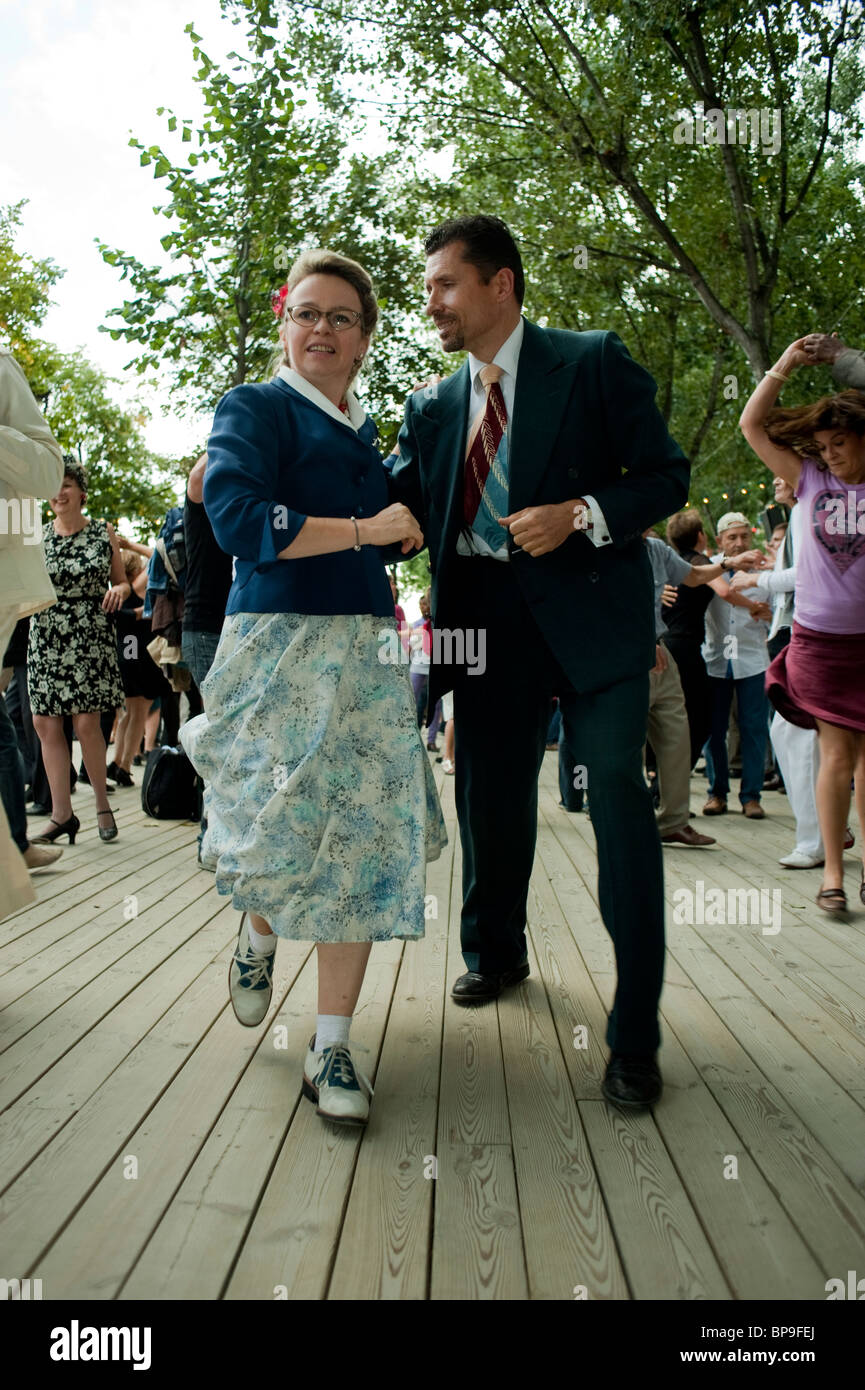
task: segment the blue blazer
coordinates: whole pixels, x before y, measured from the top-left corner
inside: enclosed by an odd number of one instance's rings
[[[393,619],[394,606],[381,552],[375,547],[281,561],[276,556],[295,539],[307,516],[371,517],[388,505],[386,474],[375,441],[378,430],[369,418],[357,432],[333,419],[279,377],[271,383],[235,386],[218,404],[208,445],[208,463],[204,483],[204,505],[220,548],[236,558],[235,575],[225,612],[288,612],[310,614],[370,614]]]

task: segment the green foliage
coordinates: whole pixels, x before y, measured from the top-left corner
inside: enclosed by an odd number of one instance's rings
[[[74,455],[87,468],[89,488],[87,507],[90,514],[116,523],[121,516],[130,519],[133,535],[145,540],[160,526],[168,508],[176,503],[176,480],[180,475],[177,465],[149,453],[141,430],[148,417],[144,408],[128,410],[117,405],[110,396],[111,379],[79,355],[61,355],[53,375],[46,416],[63,453]]]
[[[37,260],[18,250],[15,243],[24,203],[0,211],[0,332],[15,356],[64,453],[72,454],[88,467],[90,490],[87,503],[90,513],[114,521],[121,517],[131,518],[133,533],[143,540],[160,525],[168,507],[174,504],[178,464],[150,455],[141,432],[148,415],[142,407],[126,410],[111,399],[112,380],[79,353],[63,354],[57,346],[34,336],[50,305],[50,290],[64,273],[50,260]]]
[[[50,291],[63,273],[51,259],[37,260],[18,250],[15,244],[25,200],[8,207],[0,207],[0,337],[14,354],[37,393],[45,389],[45,373],[49,369],[52,349],[33,336],[35,331],[42,323],[50,305]]]
[[[382,317],[376,349],[358,387],[377,414],[384,408],[386,448],[395,436],[406,392],[430,370],[428,354],[418,350],[406,329],[401,292],[413,255],[385,230],[391,199],[385,162],[344,155],[344,141],[352,129],[341,107],[304,115],[305,98],[292,95],[302,77],[293,54],[263,31],[250,33],[250,56],[229,55],[230,71],[224,71],[202,51],[200,38],[189,25],[187,29],[207,114],[200,127],[167,112],[169,131],[182,130],[178,161],[157,145],[146,147],[133,136],[141,164],[166,181],[167,201],[153,209],[170,223],[160,243],[176,267],[167,271],[99,242],[100,253],[129,286],[129,298],[110,313],[104,331],[137,347],[131,367],[169,377],[173,409],[212,409],[229,388],[246,380],[268,379],[279,348],[270,297],[301,250],[321,245],[359,259],[370,272],[381,293]]]
[[[417,10],[398,0],[324,0],[311,10],[300,0],[224,0],[224,8],[288,43],[307,71],[332,74],[319,88],[319,100],[350,105],[359,90],[374,93],[391,135],[396,188],[390,223],[416,252],[415,270],[401,293],[403,310],[419,308],[420,231],[451,215],[482,209],[504,216],[518,237],[528,269],[527,315],[570,329],[614,328],[658,380],[660,408],[695,463],[692,501],[709,495],[716,513],[726,507],[722,492],[752,499],[766,475],[738,431],[738,416],[755,379],[793,338],[812,330],[840,327],[850,342],[865,342],[858,259],[852,254],[862,222],[862,7],[839,0],[693,4],[686,0],[521,0],[505,5],[469,0]],[[683,115],[717,108],[768,113],[753,147],[735,124],[728,144],[687,143]],[[833,388],[826,370],[797,374],[794,400]]]

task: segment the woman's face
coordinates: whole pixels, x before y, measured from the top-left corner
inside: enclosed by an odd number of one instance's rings
[[[836,429],[815,432],[813,439],[815,452],[820,459],[839,480],[850,483],[865,480],[865,436],[859,436],[850,431]]]
[[[65,475],[57,495],[50,499],[50,506],[56,515],[80,512],[83,501],[85,495],[72,477]]]
[[[306,307],[321,311],[321,316],[313,326],[297,324],[286,312],[280,334],[291,366],[313,385],[330,395],[344,389],[354,368],[356,359],[364,355],[369,345],[369,338],[364,335],[361,321],[337,332],[324,315],[340,309],[361,312],[362,306],[358,291],[346,281],[336,275],[314,274],[301,281],[289,295],[287,307]]]

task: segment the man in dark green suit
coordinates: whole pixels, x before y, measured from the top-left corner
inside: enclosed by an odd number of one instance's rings
[[[656,384],[613,333],[545,330],[521,317],[524,282],[519,252],[506,226],[497,218],[471,217],[444,224],[426,239],[428,308],[446,352],[467,348],[470,358],[454,375],[409,397],[391,481],[391,499],[406,504],[421,524],[430,556],[434,642],[429,691],[430,709],[441,693],[454,688],[456,798],[463,853],[462,947],[467,971],[453,986],[453,999],[470,1005],[491,999],[529,974],[525,934],[527,893],[536,844],[538,775],[544,754],[550,695],[559,695],[569,746],[580,751],[598,849],[600,909],[615,948],[619,983],[606,1034],[611,1053],[603,1088],[608,1098],[621,1105],[649,1105],[660,1096],[658,1004],[663,978],[664,936],[661,849],[642,765],[655,637],[653,583],[641,532],[687,499],[689,466],[654,404]]]

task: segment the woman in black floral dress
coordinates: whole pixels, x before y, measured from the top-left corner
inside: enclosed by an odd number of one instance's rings
[[[57,604],[32,616],[29,635],[28,676],[34,726],[39,736],[52,796],[51,821],[36,842],[52,841],[66,833],[73,844],[80,824],[72,812],[70,796],[70,755],[63,731],[63,717],[70,714],[96,800],[99,835],[105,841],[118,835],[106,792],[106,747],[100,728],[100,711],[122,706],[124,698],[117,657],[115,627],[110,615],[118,610],[130,592],[113,528],[109,523],[83,516],[82,505],[86,498],[86,477],[82,466],[67,456],[61,490],[50,502],[56,519],[45,531],[44,545],[47,568],[57,594]]]

